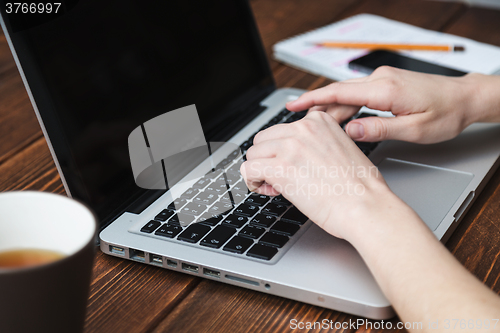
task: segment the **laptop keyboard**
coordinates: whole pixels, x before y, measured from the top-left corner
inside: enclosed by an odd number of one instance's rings
[[[271,260],[297,233],[309,219],[281,195],[276,197],[250,193],[239,171],[241,165],[246,158],[246,152],[252,145],[256,132],[236,150],[231,153],[210,172],[199,180],[139,230],[143,233],[150,234],[193,244],[234,254],[242,255],[266,261]],[[284,109],[259,130],[260,131],[278,123],[290,123],[305,117],[306,111],[294,113]],[[367,155],[376,147],[377,143],[357,143],[360,149]],[[372,116],[372,114],[362,114],[358,117]],[[347,121],[340,125],[344,128]]]

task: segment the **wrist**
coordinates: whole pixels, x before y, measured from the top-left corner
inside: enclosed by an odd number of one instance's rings
[[[351,209],[347,209],[340,227],[338,234],[347,241],[357,248],[358,244],[365,243],[376,234],[383,233],[393,228],[392,224],[396,220],[395,216],[403,216],[413,211],[398,197],[389,189],[385,182],[381,182],[365,188],[364,193]]]
[[[463,79],[466,83],[467,89],[465,95],[468,100],[466,114],[466,126],[476,122],[496,122],[500,121],[500,77],[475,73],[471,73],[463,77]]]

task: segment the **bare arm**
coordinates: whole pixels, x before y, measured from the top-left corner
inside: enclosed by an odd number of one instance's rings
[[[250,189],[260,193],[273,195],[281,193],[321,227],[334,236],[346,239],[358,250],[402,320],[413,322],[422,322],[427,332],[451,332],[445,326],[447,319],[470,319],[477,320],[498,318],[500,313],[500,299],[464,269],[435,237],[414,211],[392,193],[380,175],[371,171],[374,167],[338,125],[334,118],[324,112],[309,112],[305,118],[295,123],[274,126],[261,132],[255,137],[254,144],[247,152],[247,160],[242,166],[241,170]],[[352,167],[365,168],[364,176],[348,172],[342,177],[333,177],[318,173],[324,167],[327,171],[330,166],[347,170]],[[345,189],[349,186],[360,190],[354,195],[337,195],[339,187]],[[428,321],[439,321],[439,329],[428,330]],[[302,186],[306,191],[297,190]],[[495,330],[500,331],[500,323]]]

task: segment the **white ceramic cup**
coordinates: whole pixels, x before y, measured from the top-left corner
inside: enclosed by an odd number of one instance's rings
[[[82,332],[95,250],[95,240],[97,228],[97,220],[94,214],[84,205],[77,201],[64,196],[50,193],[26,191],[0,193],[0,252],[22,249],[38,249],[54,251],[64,254],[61,259],[41,265],[16,268],[0,268],[0,332],[21,333],[38,332]]]

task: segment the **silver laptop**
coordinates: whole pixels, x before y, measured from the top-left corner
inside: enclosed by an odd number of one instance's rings
[[[293,114],[284,109],[285,104],[305,91],[292,88],[276,89],[248,2],[234,1],[156,1],[146,4],[121,0],[120,6],[94,1],[63,1],[57,12],[27,15],[2,13],[2,25],[68,195],[87,203],[101,220],[100,249],[107,254],[357,315],[377,319],[391,318],[395,313],[361,258],[351,245],[328,234],[312,223],[283,197],[272,198],[248,193],[237,170],[256,132],[273,124],[298,120],[304,113]],[[432,145],[419,145],[400,142],[360,143],[359,147],[379,168],[391,188],[419,214],[438,238],[446,241],[498,165],[500,150],[500,126],[476,123],[454,140]],[[128,137],[138,127],[147,130],[144,124],[158,116],[194,104],[207,143],[226,142],[195,163],[190,159],[176,161],[164,190],[137,187],[128,146]],[[376,111],[361,111],[378,115],[386,115]]]

